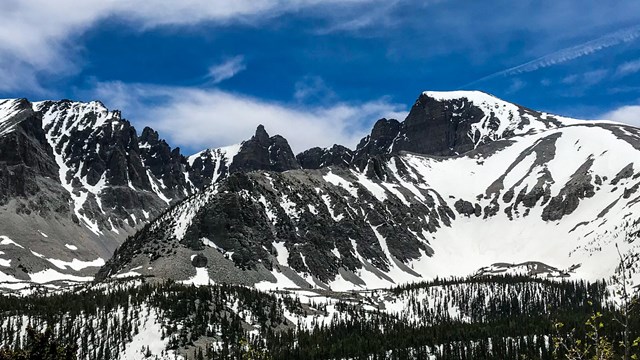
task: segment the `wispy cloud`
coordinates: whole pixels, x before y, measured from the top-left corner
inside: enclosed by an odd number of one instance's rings
[[[585,56],[590,55],[605,49],[624,43],[630,42],[640,38],[640,25],[630,27],[610,33],[596,39],[551,53],[528,62],[496,72],[465,85],[465,87],[498,77],[503,77],[532,72],[540,69],[561,64]]]
[[[523,80],[519,79],[514,79],[511,83],[511,84],[507,90],[507,93],[510,94],[515,93],[519,91],[524,88],[527,84]]]
[[[337,95],[325,82],[321,77],[315,76],[306,76],[295,83],[294,99],[299,102],[324,102],[336,100]]]
[[[363,9],[362,7],[352,8],[352,11],[344,11],[336,16],[330,19],[330,24],[315,31],[319,34],[327,34],[339,32],[347,32],[358,31],[375,25],[380,26],[389,26],[399,22],[399,18],[391,16],[392,11],[398,4],[400,0],[386,0],[380,1],[378,0],[374,7],[367,4],[363,4],[369,9]]]
[[[240,72],[246,69],[246,65],[245,63],[244,56],[240,55],[228,59],[222,63],[209,67],[208,76],[206,76],[210,79],[213,84],[217,84],[223,81],[231,78]]]
[[[384,98],[357,103],[337,102],[323,106],[309,107],[266,101],[217,89],[200,89],[185,87],[172,87],[142,84],[127,84],[120,82],[97,83],[91,95],[101,99],[110,107],[122,109],[128,118],[136,120],[137,124],[150,126],[164,134],[175,144],[195,150],[210,147],[229,145],[245,140],[253,134],[258,124],[263,124],[271,134],[280,134],[289,140],[293,149],[298,152],[314,146],[328,147],[336,143],[352,147],[369,131],[373,121],[383,117],[404,119],[407,112],[406,105],[392,103]]]
[[[640,72],[640,59],[637,59],[637,60],[626,62],[618,66],[616,73],[617,76],[626,76],[635,73]]]

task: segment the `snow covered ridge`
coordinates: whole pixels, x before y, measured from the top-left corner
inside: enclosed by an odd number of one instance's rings
[[[28,112],[24,105],[25,99],[0,99],[0,137],[1,137],[11,132],[15,129],[15,125],[23,118],[20,115]]]
[[[214,183],[227,175],[234,158],[241,151],[242,143],[220,148],[207,149],[192,155],[187,158],[188,163],[194,171],[204,174],[209,178],[211,183]]]
[[[119,111],[109,111],[101,102],[93,101],[88,103],[64,101],[59,102],[45,101],[33,103],[34,110],[42,112],[42,123],[49,144],[53,150],[60,174],[60,182],[72,197],[74,212],[80,221],[98,236],[105,231],[116,231],[126,225],[134,227],[138,224],[138,219],[144,220],[146,216],[140,210],[131,212],[131,217],[124,219],[110,216],[103,203],[105,188],[112,186],[126,186],[133,190],[150,191],[167,204],[170,200],[165,193],[166,186],[149,171],[142,171],[143,178],[132,178],[132,171],[126,168],[140,169],[144,168],[144,159],[137,158],[139,152],[137,136],[127,121],[122,119]],[[112,162],[119,162],[113,150],[126,152],[120,156],[126,161],[125,170],[118,174],[110,166]],[[101,219],[94,216],[96,212],[104,215]]]

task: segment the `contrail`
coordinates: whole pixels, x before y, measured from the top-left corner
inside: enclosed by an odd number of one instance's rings
[[[581,44],[563,49],[511,68],[506,69],[486,76],[462,86],[461,88],[467,88],[472,85],[491,79],[502,76],[508,76],[531,72],[539,69],[548,67],[559,64],[592,54],[610,47],[636,40],[640,37],[640,25],[630,27],[607,34],[601,37]]]

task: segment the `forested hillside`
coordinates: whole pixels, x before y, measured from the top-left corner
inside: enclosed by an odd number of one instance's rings
[[[621,345],[623,328],[613,317],[624,318],[613,306],[609,288],[604,282],[556,281],[507,276],[438,280],[388,289],[345,293],[325,291],[280,291],[267,294],[247,287],[218,285],[196,287],[172,282],[156,283],[141,279],[83,287],[70,292],[19,297],[11,295],[0,296],[0,342],[10,350],[31,346],[27,329],[50,332],[52,338],[64,344],[76,344],[78,359],[175,359],[354,359],[401,359],[422,358],[445,359],[543,359],[562,358],[568,349],[576,348],[575,339],[589,344],[589,319],[598,314],[598,336],[609,341],[617,356],[623,352]],[[632,312],[629,328],[631,335],[637,336],[640,324]]]

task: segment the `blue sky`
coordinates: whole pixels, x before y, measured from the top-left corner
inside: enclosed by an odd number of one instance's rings
[[[201,0],[138,2],[117,1],[8,0],[0,20],[0,97],[26,97],[33,100],[68,98],[82,100],[100,99],[109,107],[118,109],[139,128],[150,124],[172,143],[190,153],[206,147],[229,145],[250,137],[258,123],[263,123],[271,134],[280,133],[287,137],[296,151],[339,143],[353,147],[380,116],[402,118],[422,90],[478,89],[528,107],[580,118],[610,118],[640,126],[640,2],[634,0],[605,2],[588,0],[482,1],[428,0],[424,1],[334,0]]]

